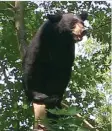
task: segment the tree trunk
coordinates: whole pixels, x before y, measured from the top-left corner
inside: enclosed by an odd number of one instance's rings
[[[17,36],[18,44],[21,56],[22,59],[26,51],[27,44],[26,43],[25,34],[24,19],[24,2],[19,1],[15,1],[15,25]]]

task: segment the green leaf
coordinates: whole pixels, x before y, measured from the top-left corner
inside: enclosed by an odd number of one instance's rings
[[[85,128],[78,128],[77,131],[91,131]]]

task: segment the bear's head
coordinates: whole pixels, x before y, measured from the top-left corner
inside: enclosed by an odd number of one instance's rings
[[[61,13],[53,15],[49,15],[47,16],[50,22],[54,25],[55,29],[59,29],[57,30],[61,33],[67,33],[72,34],[72,35],[76,41],[78,41],[82,40],[82,37],[86,34],[86,30],[84,28],[84,22],[87,18],[87,16],[88,16],[86,12],[81,13],[83,14],[77,15],[72,14],[74,13],[61,14]]]

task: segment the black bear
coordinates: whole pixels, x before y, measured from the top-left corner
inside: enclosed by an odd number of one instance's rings
[[[65,90],[67,86],[70,79],[72,67],[74,59],[74,43],[80,40],[81,40],[85,33],[84,27],[84,23],[83,21],[87,18],[87,14],[85,13],[84,13],[80,15],[75,15],[71,13],[70,13],[65,14],[47,15],[48,19],[40,28],[32,40],[27,50],[23,60],[23,75],[26,94],[28,97],[28,99],[34,103],[41,104],[45,104],[46,107],[49,108],[61,107],[61,101]]]

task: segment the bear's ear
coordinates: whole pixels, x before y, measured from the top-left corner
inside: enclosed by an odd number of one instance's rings
[[[48,14],[47,17],[52,23],[59,22],[61,20],[62,16],[62,14],[58,14],[52,15]]]
[[[85,10],[84,12],[83,12],[79,15],[82,21],[83,21],[87,20],[88,14]]]

